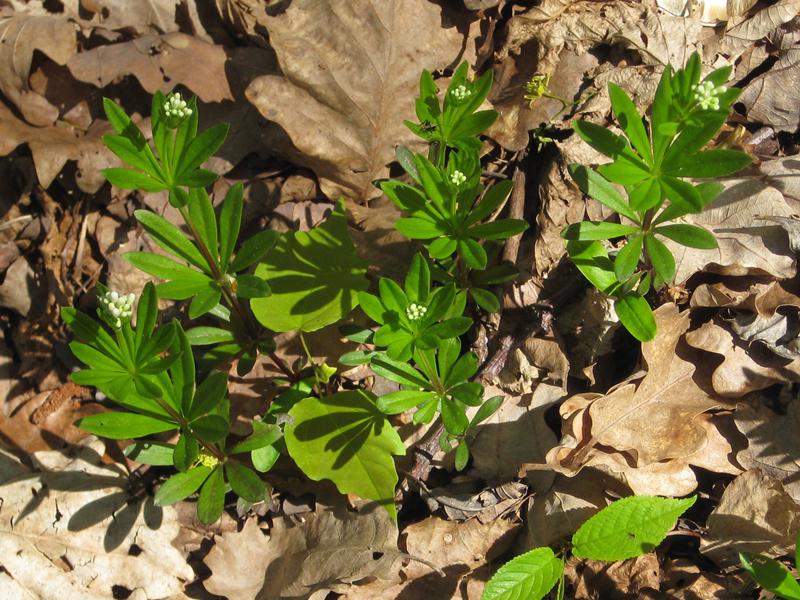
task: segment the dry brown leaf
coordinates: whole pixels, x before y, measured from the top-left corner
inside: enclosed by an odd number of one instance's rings
[[[747,109],[748,120],[770,125],[777,130],[793,132],[800,126],[800,110],[794,92],[800,85],[800,48],[791,48],[782,53],[778,61],[765,73],[758,76],[745,86],[739,100]],[[800,3],[795,3],[799,8]]]
[[[605,471],[627,485],[637,494],[685,495],[692,492],[698,483],[692,465],[718,472],[737,474],[742,470],[732,461],[734,453],[729,437],[733,429],[730,415],[709,413],[723,403],[700,388],[694,380],[695,366],[676,353],[676,346],[688,327],[688,310],[680,315],[674,304],[660,306],[655,312],[659,333],[655,340],[642,345],[643,358],[648,370],[639,383],[632,383],[640,376],[636,373],[629,381],[621,383],[605,396],[598,394],[577,394],[561,405],[565,433],[559,445],[548,453],[547,463],[560,472],[571,476],[587,465]]]
[[[785,198],[800,201],[800,154],[771,160],[765,161],[759,166],[759,170],[765,174],[765,182],[778,190],[783,194]],[[798,7],[800,7],[800,0],[798,0]]]
[[[106,122],[97,120],[85,133],[79,133],[77,129],[62,127],[33,127],[18,119],[5,104],[0,103],[0,156],[6,156],[20,145],[27,144],[32,154],[40,186],[48,188],[69,160],[76,160],[78,169],[75,180],[79,188],[86,193],[95,193],[106,181],[100,170],[117,165],[118,161],[104,146],[101,139],[103,135],[112,131]]]
[[[557,438],[545,421],[545,412],[562,398],[563,392],[560,386],[540,383],[534,392],[520,397],[507,397],[496,413],[476,428],[474,440],[470,444],[470,450],[473,457],[473,470],[477,476],[485,480],[491,485],[507,482],[515,478],[522,463],[542,463],[546,454],[557,443]],[[529,472],[527,481],[532,490],[541,493],[548,490],[553,480],[553,472]],[[503,393],[499,390],[488,388],[484,397],[491,397]]]
[[[785,490],[781,483],[758,469],[751,469],[739,476],[726,488],[718,505],[707,520],[708,535],[701,545],[701,551],[720,565],[739,565],[738,552],[762,553],[775,556],[785,554],[793,547],[797,530],[800,525],[800,508]]]
[[[746,586],[750,585],[749,575],[743,572],[737,573],[717,574],[701,570],[692,560],[685,558],[680,558],[676,560],[666,560],[662,566],[662,581],[661,590],[667,595],[656,595],[646,597],[655,600],[718,600],[740,600],[742,591]]]
[[[88,2],[82,0],[81,7],[95,13],[89,24],[111,30],[131,29],[139,34],[161,32],[169,32],[178,31],[180,27],[176,20],[176,9],[182,0],[92,0]]]
[[[33,125],[38,126],[52,125],[58,117],[59,111],[47,99],[31,90],[29,84],[29,78],[34,52],[38,50],[60,65],[64,65],[76,51],[76,26],[65,18],[57,16],[5,13],[0,18],[0,66],[0,89],[8,100],[15,105],[26,120]]]
[[[747,437],[747,448],[738,452],[737,458],[746,469],[758,469],[783,483],[784,489],[796,502],[800,502],[800,479],[797,474],[800,470],[800,442],[796,434],[800,429],[800,402],[796,399],[788,405],[786,414],[777,414],[765,406],[761,398],[757,398],[755,403],[739,403],[734,414],[736,428]]]
[[[15,260],[7,270],[3,282],[0,286],[0,306],[13,310],[24,317],[28,316],[32,305],[35,301],[37,307],[41,307],[41,303],[45,292],[33,269],[25,257],[21,256]]]
[[[720,274],[737,276],[752,275],[768,275],[778,278],[792,278],[796,270],[796,259],[789,245],[786,232],[781,227],[762,217],[769,216],[790,217],[793,210],[778,190],[752,177],[722,181],[726,188],[701,214],[685,216],[681,221],[706,227],[715,233],[719,247],[713,250],[703,250],[687,248],[669,240],[664,241],[675,257],[677,270],[674,282],[681,283],[697,272],[705,270]]]
[[[721,50],[724,54],[734,57],[738,55],[756,42],[766,37],[784,24],[789,23],[800,11],[800,0],[780,0],[770,6],[766,6],[749,18],[731,27],[726,31],[721,43]]]
[[[719,0],[657,0],[657,5],[670,14],[683,17],[689,16],[698,20],[703,24],[713,26],[722,21],[734,20],[746,14],[749,9],[755,4],[757,0],[729,0],[720,2]]]
[[[769,317],[751,313],[737,313],[731,323],[732,331],[747,343],[757,342],[778,356],[789,360],[800,359],[800,325],[797,318],[797,310],[791,315],[776,313]]]
[[[394,572],[392,567],[397,558],[397,528],[385,511],[370,505],[362,513],[353,513],[342,509],[322,510],[306,517],[301,525],[292,526],[290,520],[276,520],[267,539],[255,523],[248,524],[242,532],[224,533],[204,561],[212,572],[211,577],[204,581],[205,588],[212,593],[226,596],[231,600],[274,600],[291,597],[306,597],[320,590],[346,591],[347,587],[342,584],[373,576],[384,578]]]
[[[414,105],[420,73],[424,67],[432,71],[452,64],[458,57],[464,41],[454,27],[442,28],[441,8],[424,0],[356,0],[345,3],[328,0],[296,0],[280,15],[265,19],[271,44],[276,52],[284,77],[262,76],[250,83],[246,95],[266,118],[277,123],[286,130],[295,148],[293,159],[317,173],[323,193],[333,198],[343,194],[357,201],[379,195],[372,181],[389,173],[386,166],[393,160],[395,145],[412,143],[415,138],[403,124],[403,119],[414,119]]]
[[[105,45],[74,55],[66,65],[75,78],[102,88],[120,77],[130,74],[134,75],[146,91],[151,94],[158,90],[168,92],[178,85],[183,85],[194,91],[203,102],[217,102],[234,99],[225,72],[226,54],[224,48],[182,33],[170,33],[159,36],[145,35],[127,42]]]
[[[689,305],[694,308],[734,308],[751,312],[767,318],[775,314],[777,309],[784,306],[790,306],[800,309],[800,297],[793,291],[791,282],[782,282],[778,281],[767,283],[758,282],[753,283],[746,280],[732,279],[725,282],[699,285],[693,293]]]
[[[728,326],[712,320],[686,335],[686,342],[696,349],[722,356],[724,361],[714,368],[711,378],[711,384],[715,392],[723,397],[730,398],[740,397],[752,392],[766,388],[777,383],[800,381],[800,358],[790,362],[756,346],[749,347],[731,332]]]
[[[183,554],[170,544],[181,530],[173,507],[156,508],[150,500],[143,502],[131,498],[127,491],[128,476],[120,467],[100,464],[104,445],[95,439],[72,454],[62,451],[39,452],[30,455],[36,469],[16,468],[24,471],[12,479],[0,482],[0,560],[8,577],[0,579],[0,597],[12,599],[14,590],[25,589],[25,598],[59,598],[65,600],[98,600],[113,597],[115,586],[137,591],[141,599],[184,598],[183,584],[196,578]],[[1,462],[15,461],[14,457],[0,453]],[[5,466],[0,472],[10,472]]]
[[[660,569],[658,557],[653,552],[629,560],[610,563],[602,561],[584,560],[571,557],[565,562],[564,575],[566,582],[573,591],[570,598],[574,600],[595,600],[601,598],[614,598],[618,600],[637,600],[643,598],[648,591],[658,590],[660,586]]]
[[[402,570],[402,582],[389,584],[379,581],[362,586],[355,586],[344,594],[343,600],[396,600],[400,599],[479,600],[483,584],[490,576],[485,565],[494,560],[508,550],[513,540],[516,524],[500,519],[485,525],[474,519],[461,523],[431,517],[403,529],[406,550],[409,555],[422,559],[443,570],[445,578],[424,563],[413,560]],[[465,591],[466,578],[471,577],[477,580],[476,585]]]

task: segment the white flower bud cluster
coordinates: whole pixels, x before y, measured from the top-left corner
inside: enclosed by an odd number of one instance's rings
[[[461,84],[456,87],[449,92],[459,103],[471,95],[472,91],[465,86],[466,85]]]
[[[131,293],[126,295],[113,291],[108,291],[98,298],[101,310],[107,321],[113,328],[120,329],[124,323],[128,322],[132,315],[133,306],[135,299],[135,294]]]
[[[722,86],[716,86],[710,81],[704,81],[692,87],[694,99],[703,110],[719,110],[720,106],[719,97],[727,89]]]
[[[454,170],[450,178],[452,184],[458,187],[463,184],[466,180],[466,176],[462,172],[458,170]]]
[[[427,312],[427,308],[426,306],[411,302],[406,308],[406,315],[410,321],[416,321],[422,318]]]
[[[182,99],[181,94],[176,92],[177,93],[170,94],[164,104],[163,108],[164,116],[168,119],[176,121],[181,121],[191,115],[193,111],[188,106],[186,101]]]

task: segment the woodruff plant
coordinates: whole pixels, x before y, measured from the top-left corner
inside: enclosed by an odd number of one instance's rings
[[[700,81],[701,62],[698,54],[694,52],[684,68],[673,72],[669,65],[665,68],[653,101],[647,126],[629,96],[619,87],[610,82],[609,91],[613,112],[624,135],[620,136],[599,125],[577,120],[573,125],[579,137],[613,161],[593,169],[580,165],[570,165],[570,173],[582,191],[614,211],[621,217],[621,223],[587,221],[568,226],[562,232],[569,256],[584,275],[598,290],[615,298],[615,308],[621,322],[638,340],[647,341],[656,335],[656,325],[652,310],[644,297],[652,287],[658,288],[674,279],[676,267],[673,255],[661,239],[666,238],[688,247],[710,249],[718,247],[714,235],[702,227],[678,222],[684,215],[701,212],[724,188],[718,183],[711,181],[696,183],[686,180],[711,178],[729,175],[747,166],[752,161],[745,153],[725,148],[702,149],[722,127],[741,90],[723,87],[732,72],[730,66],[715,70]],[[625,244],[611,261],[606,247],[599,241],[625,237]],[[614,184],[623,187],[624,196]]]
[[[788,569],[775,559],[762,555],[753,555],[749,553],[740,553],[739,557],[743,567],[760,586],[786,600],[800,600],[800,582],[790,573]],[[794,562],[795,562],[795,570],[800,570],[800,532],[799,530],[796,539]]]
[[[444,429],[439,444],[448,451],[457,443],[456,464],[462,470],[468,461],[467,432],[499,408],[501,397],[483,402],[483,387],[472,380],[479,365],[473,352],[463,352],[460,338],[473,324],[465,310],[500,308],[496,295],[484,287],[510,279],[513,268],[489,265],[498,241],[526,229],[524,221],[488,219],[501,208],[512,186],[506,181],[485,190],[480,182],[479,135],[496,117],[494,111],[477,111],[489,90],[491,74],[469,82],[464,64],[456,72],[441,107],[429,72],[423,73],[417,111],[424,125],[408,124],[432,144],[427,157],[399,149],[398,156],[413,182],[383,181],[380,187],[410,215],[398,221],[398,230],[423,241],[424,252],[414,258],[402,287],[387,277],[380,280],[378,297],[367,293],[366,262],[357,256],[349,235],[342,201],[324,222],[311,231],[283,234],[263,230],[240,242],[243,193],[241,184],[231,187],[216,210],[206,190],[217,176],[200,166],[223,144],[228,126],[219,124],[199,133],[197,100],[157,93],[152,100],[152,145],[119,104],[105,98],[103,107],[117,134],[104,137],[107,146],[129,166],[105,170],[109,181],[121,188],[152,192],[165,191],[182,218],[185,230],[149,210],[137,210],[134,217],[163,252],[131,252],[124,259],[161,282],[147,284],[139,300],[98,286],[98,319],[66,306],[61,314],[77,338],[70,347],[86,368],[73,374],[74,381],[96,387],[122,409],[84,418],[77,423],[87,431],[110,438],[138,440],[126,448],[127,455],[140,463],[177,469],[155,493],[158,504],[171,504],[198,492],[197,512],[205,523],[218,519],[230,490],[246,504],[265,500],[268,488],[257,472],[267,473],[282,454],[288,454],[310,479],[331,479],[339,490],[381,503],[394,518],[395,456],[406,452],[401,439],[385,417],[416,406],[415,422],[428,422],[441,413]],[[380,327],[350,336],[371,348],[341,357],[342,364],[369,363],[374,371],[403,386],[400,391],[377,398],[367,390],[340,390],[332,366],[314,364],[302,334],[340,322],[359,302]],[[270,356],[285,377],[273,380],[279,390],[245,438],[231,434],[227,365],[235,359],[240,374],[250,371],[259,352]],[[294,372],[274,354],[273,332],[298,332],[312,367]],[[159,325],[158,297],[188,302],[188,321],[203,320],[186,329],[176,320]],[[465,413],[468,406],[480,407],[470,420]]]
[[[584,522],[571,538],[572,553],[575,557],[613,562],[637,557],[653,550],[662,542],[679,517],[695,503],[696,495],[682,500],[647,496],[634,496],[615,501]],[[502,566],[485,586],[481,600],[540,600],[558,584],[557,596],[559,600],[564,599],[564,562],[548,547],[539,547],[517,557]]]

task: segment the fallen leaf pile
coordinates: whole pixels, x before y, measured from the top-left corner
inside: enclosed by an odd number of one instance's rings
[[[800,1],[759,1],[433,0],[0,0],[0,566],[0,598],[280,600],[477,600],[499,565],[534,546],[560,546],[586,519],[616,498],[635,494],[701,498],[659,549],[634,560],[606,563],[567,558],[565,596],[574,599],[669,598],[704,600],[757,596],[753,585],[738,566],[738,552],[792,555],[800,520],[800,302],[797,261],[800,250]],[[386,511],[306,478],[288,461],[277,463],[270,504],[227,506],[222,520],[209,528],[194,520],[194,500],[159,509],[151,498],[169,470],[130,463],[117,443],[102,442],[73,426],[76,419],[105,410],[102,394],[69,381],[77,365],[58,313],[67,304],[91,310],[97,282],[137,293],[148,279],[121,258],[126,251],[155,249],[133,220],[133,211],[147,206],[177,225],[181,219],[164,194],[133,194],[108,185],[101,170],[120,164],[101,141],[112,130],[102,111],[103,96],[118,100],[148,136],[151,94],[176,90],[198,97],[201,130],[223,120],[232,125],[226,144],[204,166],[221,176],[212,191],[216,202],[237,181],[245,185],[244,230],[309,230],[343,197],[359,259],[369,262],[369,276],[402,276],[416,247],[393,228],[400,214],[373,182],[401,173],[394,159],[398,145],[421,150],[403,120],[414,120],[420,72],[429,69],[441,90],[462,60],[476,73],[494,71],[489,103],[500,113],[481,150],[486,177],[524,181],[515,210],[533,225],[516,248],[506,247],[522,276],[503,288],[505,312],[484,319],[469,342],[486,365],[499,356],[503,368],[483,373],[488,396],[503,396],[502,408],[468,435],[472,461],[459,474],[451,456],[438,451],[420,479],[413,446],[426,438],[404,414],[395,421],[409,457],[398,459],[397,524]],[[732,82],[743,92],[728,123],[711,145],[746,150],[755,160],[746,171],[720,181],[725,189],[703,213],[682,218],[713,231],[720,247],[705,251],[667,243],[676,256],[677,276],[664,293],[650,295],[660,333],[640,346],[621,329],[609,299],[590,289],[566,260],[561,229],[584,219],[615,220],[607,208],[584,196],[567,174],[570,163],[596,165],[605,159],[571,132],[573,118],[613,127],[607,87],[612,81],[629,91],[640,110],[649,105],[665,64],[680,65],[697,49],[705,72],[732,63]],[[275,391],[261,363],[247,377],[230,379],[235,430],[243,435]],[[308,337],[313,353],[331,363],[348,348],[337,332],[323,330]],[[360,367],[344,371],[345,378],[384,392],[391,384]],[[284,333],[276,351],[290,362],[303,356],[298,339]],[[548,95],[531,99],[525,85],[536,75],[549,76]],[[163,304],[170,318],[181,314],[174,304]]]

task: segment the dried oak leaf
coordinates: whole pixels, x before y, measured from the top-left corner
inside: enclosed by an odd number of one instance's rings
[[[17,474],[8,479],[0,480],[0,557],[6,577],[0,579],[0,598],[57,598],[68,600],[100,600],[112,597],[118,587],[136,591],[141,599],[183,598],[184,582],[193,580],[195,576],[184,555],[170,543],[181,531],[173,507],[156,508],[149,499],[143,503],[128,494],[128,475],[119,466],[102,464],[103,444],[94,438],[73,454],[63,451],[38,452],[31,455],[33,470],[17,464],[13,456],[0,451],[0,474]],[[14,594],[20,589],[26,592],[22,596]]]
[[[774,384],[800,381],[800,358],[790,361],[779,357],[756,345],[749,346],[731,331],[728,326],[716,321],[709,321],[686,335],[686,342],[696,349],[722,356],[722,363],[714,366],[711,376],[711,384],[715,392],[725,398],[735,398],[743,396],[751,392],[767,388]]]
[[[707,520],[708,534],[701,544],[701,551],[718,564],[728,566],[739,564],[738,552],[764,553],[773,556],[787,554],[794,544],[796,533],[800,524],[800,507],[786,491],[780,482],[758,469],[751,469],[739,476],[726,488],[718,505]]]
[[[747,448],[738,452],[737,459],[747,469],[759,469],[782,483],[786,491],[795,501],[800,503],[800,442],[796,433],[800,430],[800,402],[796,399],[789,404],[786,414],[777,414],[761,403],[739,403],[734,414],[736,426],[747,439]]]
[[[689,464],[702,465],[713,461],[714,468],[729,471],[727,455],[731,452],[711,415],[704,414],[720,406],[722,401],[707,394],[692,378],[696,367],[676,353],[676,347],[689,325],[689,311],[680,313],[674,304],[665,304],[655,311],[658,335],[653,341],[642,344],[642,356],[648,372],[638,383],[622,382],[606,395],[596,394],[577,394],[560,406],[567,434],[559,445],[548,453],[547,462],[560,472],[573,475],[586,465],[602,466],[617,474],[638,493],[650,486],[650,493],[665,493],[651,490],[675,488],[667,495],[680,495],[695,482]],[[720,454],[720,446],[724,457],[712,456]]]
[[[193,91],[203,102],[217,102],[234,99],[225,72],[226,54],[224,48],[182,33],[170,33],[162,35],[145,35],[126,42],[104,45],[74,55],[66,64],[75,79],[103,88],[121,76],[131,74],[135,76],[146,91],[151,94],[158,90],[166,92],[181,84]]]
[[[29,80],[34,51],[39,50],[60,65],[64,65],[76,51],[76,26],[62,16],[21,14],[9,13],[4,10],[0,15],[0,66],[0,90],[7,99],[16,106],[27,121],[36,126],[52,125],[59,116],[59,110],[45,98],[30,89]]]
[[[665,242],[674,255],[677,269],[674,282],[681,283],[700,270],[719,274],[737,276],[752,275],[769,275],[776,278],[792,278],[796,271],[796,260],[785,230],[768,217],[790,217],[793,211],[780,191],[755,178],[738,178],[724,181],[725,189],[702,213],[685,217],[680,221],[705,227],[714,233],[718,243],[718,248],[710,250],[691,249],[666,239]]]
[[[393,160],[395,145],[413,145],[415,138],[403,123],[403,119],[414,119],[414,105],[420,73],[423,68],[433,71],[451,65],[458,58],[464,41],[454,27],[443,28],[441,8],[425,0],[354,0],[350,2],[331,0],[296,0],[280,15],[265,19],[271,42],[284,75],[258,77],[247,88],[246,96],[266,118],[279,124],[290,136],[294,149],[284,149],[297,162],[312,169],[317,174],[323,192],[331,198],[343,194],[356,201],[380,195],[371,182],[388,174],[387,164]]]
[[[728,28],[720,43],[720,51],[724,54],[731,57],[731,61],[745,50],[775,31],[783,25],[792,21],[800,12],[800,0],[780,0],[770,6],[766,6],[747,19]]]
[[[179,31],[180,27],[176,20],[176,10],[182,0],[81,0],[81,8],[95,14],[85,25],[112,30],[131,30],[138,34]]]
[[[767,283],[737,279],[721,282],[699,285],[693,293],[689,303],[692,308],[735,308],[739,310],[746,310],[765,317],[771,317],[779,307],[788,306],[800,309],[800,297],[791,289],[793,285],[789,282],[776,281]]]
[[[392,565],[398,557],[396,526],[385,511],[372,509],[355,514],[339,508],[322,510],[308,516],[301,525],[292,526],[290,520],[276,520],[267,538],[253,520],[249,521],[242,532],[223,533],[204,561],[213,574],[203,583],[209,592],[225,596],[232,600],[277,600],[281,598],[306,598],[316,592],[324,590],[344,591],[348,587],[343,585],[369,576],[383,577],[392,572]]]

